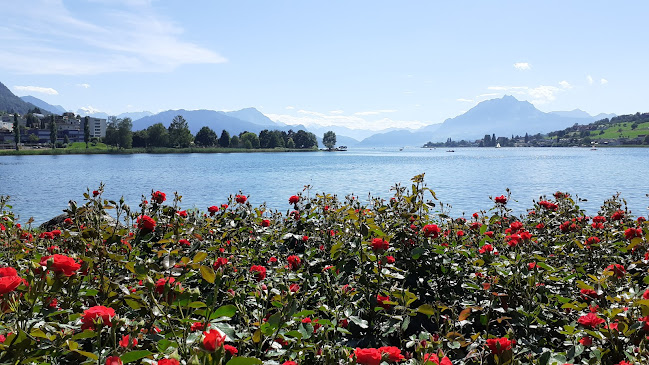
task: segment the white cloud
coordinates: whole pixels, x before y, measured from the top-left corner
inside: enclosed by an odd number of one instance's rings
[[[527,70],[531,69],[531,65],[529,63],[525,62],[519,62],[513,64],[514,68],[515,68],[518,70]]]
[[[82,83],[80,84],[76,84],[76,86],[81,87],[86,89],[90,88],[90,85],[86,83]]]
[[[604,85],[608,83],[608,80],[603,78],[600,80],[600,84]]]
[[[591,75],[587,75],[587,77],[586,77],[589,84],[592,85],[594,81],[592,76]]]
[[[22,19],[20,22],[5,22],[0,36],[4,51],[13,57],[0,57],[0,68],[26,74],[47,74],[70,75],[95,74],[111,72],[165,72],[186,64],[212,64],[226,62],[225,58],[213,51],[191,42],[182,39],[183,29],[172,20],[156,14],[149,1],[139,0],[102,1],[88,6],[87,12],[72,13],[61,0],[23,0],[12,3],[12,7],[7,7],[4,14],[6,18]],[[34,57],[34,50],[38,50],[38,56]]]
[[[566,80],[562,80],[564,81],[559,82],[559,84],[562,88],[567,89],[571,89],[572,87],[572,85],[568,82]]]
[[[284,108],[287,110],[293,110],[296,108],[292,106],[288,106]]]
[[[342,114],[345,112],[342,110],[333,110],[328,112],[331,114]]]
[[[483,93],[485,94],[481,94],[477,96],[475,97],[477,98],[484,98],[496,96],[502,95],[499,93]]]
[[[473,102],[475,101],[471,99],[459,98],[460,99],[456,99],[456,101],[463,102]]]
[[[377,115],[385,113],[392,113],[397,112],[397,110],[389,109],[384,109],[386,110],[381,110],[369,111],[357,112],[353,114],[359,116]]]
[[[555,94],[558,92],[563,91],[562,89],[552,86],[547,86],[541,85],[541,86],[534,88],[528,90],[528,94],[532,99],[530,102],[537,105],[540,104],[544,104],[551,101],[554,101],[556,98]]]
[[[14,86],[14,90],[15,90],[22,93],[40,93],[50,95],[59,95],[58,91],[52,88],[41,87],[35,86]]]

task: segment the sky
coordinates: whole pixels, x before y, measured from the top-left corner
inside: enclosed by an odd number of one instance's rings
[[[253,106],[272,119],[289,124],[332,125],[361,129],[414,128],[441,122],[469,110],[479,102],[508,94],[530,102],[544,112],[581,109],[593,115],[600,113],[625,114],[648,111],[646,87],[649,83],[649,29],[646,25],[649,3],[645,1],[440,1],[332,1],[102,0],[1,0],[4,21],[0,25],[0,80],[18,96],[31,95],[69,110],[100,111],[115,115],[124,112],[188,109],[236,110]]]

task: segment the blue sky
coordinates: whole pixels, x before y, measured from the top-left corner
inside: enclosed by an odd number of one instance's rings
[[[507,94],[529,101],[543,111],[570,110],[579,108],[592,114],[645,112],[649,79],[649,28],[646,24],[649,2],[565,1],[335,1],[93,0],[83,1],[39,0],[2,0],[5,21],[0,24],[0,81],[18,95],[31,95],[75,111],[82,108],[116,114],[129,111],[183,109],[234,110],[253,106],[272,118],[287,123],[335,125],[376,130],[391,127],[415,127],[440,122],[468,110],[479,102]]]

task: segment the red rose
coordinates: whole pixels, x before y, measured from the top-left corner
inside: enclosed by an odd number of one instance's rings
[[[485,244],[479,249],[479,253],[483,254],[487,252],[493,252],[493,246],[489,244]]]
[[[158,191],[152,193],[152,201],[159,204],[163,203],[166,199],[166,194],[162,192]]]
[[[643,294],[643,299],[649,299],[649,289],[647,289]]]
[[[290,284],[289,289],[292,293],[294,293],[298,291],[299,291],[300,288],[298,284],[292,283],[294,284]]]
[[[299,267],[301,263],[301,260],[299,256],[295,255],[290,255],[287,260],[292,271],[293,270],[297,270]]]
[[[218,259],[214,262],[213,267],[216,270],[223,267],[228,264],[228,259],[226,258],[216,258]]]
[[[165,285],[168,283],[171,289],[173,283],[176,281],[175,278],[171,277],[169,278],[162,278],[157,281],[155,287],[156,285],[155,289],[158,294],[163,294],[165,289]]]
[[[298,363],[294,361],[290,360],[292,361],[287,361],[281,364],[284,365],[298,365]]]
[[[503,338],[489,339],[485,342],[487,346],[493,354],[498,355],[508,350],[510,350],[515,343],[515,340],[509,340],[508,338],[502,337]]]
[[[503,195],[500,196],[495,198],[495,202],[501,204],[506,204],[507,202],[507,198]]]
[[[615,221],[616,220],[620,220],[624,218],[625,213],[623,211],[619,210],[612,215],[611,219]]]
[[[157,365],[180,365],[180,363],[178,360],[174,359],[162,359],[157,362]]]
[[[243,204],[247,201],[247,197],[244,195],[236,195],[235,200],[238,203]]]
[[[141,215],[136,220],[138,228],[144,230],[152,231],[154,230],[156,225],[156,221],[152,218],[146,215]]]
[[[485,235],[491,238],[493,238],[494,234],[494,232],[492,231],[488,231],[484,232]]]
[[[584,298],[596,298],[599,296],[596,290],[590,289],[581,289],[580,292]]]
[[[613,271],[614,275],[618,278],[620,278],[624,276],[626,272],[626,270],[624,266],[620,264],[612,264],[608,266],[607,265],[606,271]]]
[[[195,322],[191,325],[190,330],[192,332],[193,332],[205,329],[204,328],[204,324],[201,322]]]
[[[214,352],[218,348],[222,347],[225,341],[225,336],[221,335],[218,330],[211,330],[207,332],[203,332],[204,336],[203,341],[203,345],[206,350],[210,352]]]
[[[584,337],[579,340],[579,343],[585,346],[589,346],[592,345],[592,338],[588,336]]]
[[[262,222],[262,227],[269,227],[270,223],[270,220],[266,219],[263,219]]]
[[[374,251],[383,250],[387,250],[389,247],[389,242],[381,238],[374,238],[371,243],[372,249]]]
[[[4,268],[0,268],[0,277],[11,276],[17,276],[18,274],[15,268],[11,267],[2,267]]]
[[[396,261],[394,257],[392,256],[388,256],[386,257],[387,263],[392,264],[394,264]]]
[[[256,280],[259,281],[263,280],[266,276],[266,268],[260,265],[254,265],[250,268],[250,272],[253,273],[255,273],[256,276]]]
[[[382,356],[381,352],[375,348],[369,348],[365,349],[357,348],[354,353],[356,357],[357,364],[370,365],[380,365]]]
[[[183,211],[178,211],[177,214],[181,217],[186,218],[187,216],[188,215],[186,210],[181,210]]]
[[[582,316],[578,319],[578,323],[587,327],[595,328],[601,324],[605,322],[605,320],[601,318],[599,318],[596,314],[591,312],[586,315]]]
[[[378,293],[376,297],[377,303],[377,304],[387,310],[388,309],[389,309],[391,305],[383,302],[391,301],[389,296],[383,296],[379,294]]]
[[[212,206],[208,207],[208,212],[212,215],[213,215],[219,211],[219,207],[215,206]]]
[[[383,355],[387,355],[388,359],[388,361],[393,362],[398,362],[405,359],[405,357],[401,354],[401,350],[399,348],[392,346],[384,346],[386,347],[381,347],[378,349],[382,354]]]
[[[130,335],[124,335],[120,341],[119,340],[119,345],[124,348],[128,348],[131,344],[134,348],[137,345],[138,341],[136,338],[130,339]]]
[[[73,258],[63,255],[58,254],[54,254],[54,255],[42,257],[40,261],[40,266],[48,266],[56,273],[61,273],[67,276],[73,275],[76,271],[80,269],[81,265],[79,263],[75,262]]]
[[[51,230],[52,235],[56,237],[60,236],[61,235],[61,231],[57,229],[56,229],[52,231]]]
[[[642,237],[642,233],[643,233],[641,228],[634,228],[632,227],[625,230],[625,238],[628,240],[630,240],[636,237]]]
[[[14,291],[23,281],[23,279],[17,276],[4,276],[0,277],[0,295],[1,295]]]
[[[191,246],[191,243],[186,239],[180,239],[178,242],[179,244],[187,246]]]
[[[115,311],[111,308],[103,306],[93,306],[86,310],[83,314],[81,320],[82,324],[81,328],[82,330],[89,329],[95,330],[95,322],[101,319],[102,324],[107,326],[112,327],[111,319],[115,316]]]
[[[456,233],[457,236],[460,237],[464,236],[464,234],[465,234],[463,230],[458,230]]]
[[[231,356],[237,355],[238,351],[234,346],[225,344],[224,346],[224,350],[230,353]]]
[[[298,203],[300,198],[298,196],[294,195],[289,198],[289,202],[290,204],[294,204]]]
[[[111,356],[107,358],[106,359],[105,365],[122,365],[123,363],[119,356]]]
[[[437,225],[433,224],[428,224],[423,227],[422,230],[425,236],[428,237],[436,238],[438,237],[440,232],[440,228]]]
[[[437,354],[425,354],[423,358],[424,364],[425,365],[452,365],[452,364],[449,358],[445,356],[440,360]]]

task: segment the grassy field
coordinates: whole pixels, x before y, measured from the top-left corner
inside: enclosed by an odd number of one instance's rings
[[[592,131],[590,137],[592,139],[603,139],[630,138],[635,138],[639,135],[645,135],[649,134],[649,122],[639,124],[635,129],[632,129],[632,123],[623,123],[615,124],[606,129],[601,134],[601,131]]]

